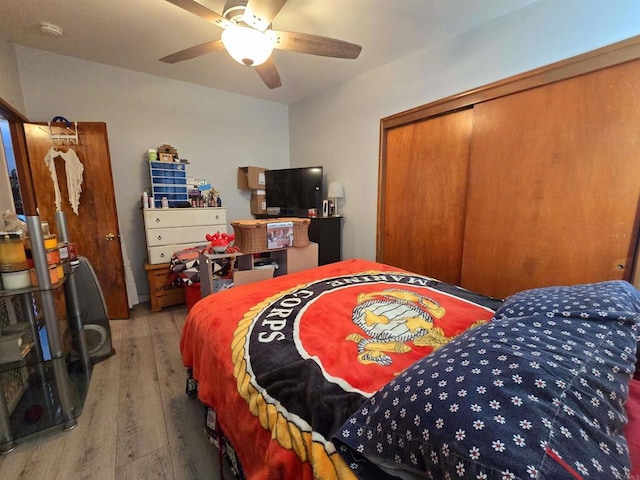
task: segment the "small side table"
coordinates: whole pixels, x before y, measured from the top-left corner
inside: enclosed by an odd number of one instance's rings
[[[148,278],[149,292],[151,307],[151,312],[157,312],[166,307],[185,303],[185,296],[184,287],[177,285],[166,285],[168,277],[170,273],[170,263],[152,264],[145,262],[145,269]]]

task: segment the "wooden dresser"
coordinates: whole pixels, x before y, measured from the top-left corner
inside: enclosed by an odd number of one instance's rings
[[[226,208],[206,207],[204,208],[185,208],[151,209],[143,211],[149,264],[170,263],[173,252],[188,248],[192,246],[207,243],[206,234],[212,234],[216,232],[227,233]]]
[[[158,311],[164,307],[184,303],[185,299],[183,287],[170,287],[166,285],[168,276],[170,272],[170,261],[174,252],[198,245],[207,244],[206,235],[217,232],[226,233],[227,229],[226,209],[211,207],[199,208],[191,208],[148,209],[143,211],[148,257],[145,267],[147,273],[151,306],[151,311]]]

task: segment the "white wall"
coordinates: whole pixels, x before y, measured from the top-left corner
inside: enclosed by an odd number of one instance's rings
[[[283,105],[100,64],[29,48],[16,46],[21,83],[25,99],[26,115],[30,121],[49,121],[55,116],[62,116],[72,121],[99,121],[107,124],[120,230],[124,238],[141,301],[148,298],[148,287],[143,265],[147,255],[140,201],[143,190],[149,187],[149,173],[145,155],[147,149],[169,144],[177,148],[180,157],[190,160],[187,175],[206,179],[220,192],[229,220],[252,218],[249,208],[249,193],[236,189],[237,166],[252,165],[283,169],[289,165],[287,107]]]
[[[328,181],[339,180],[345,185],[343,257],[375,259],[379,132],[380,118],[640,34],[640,3],[636,0],[542,0],[441,44],[372,71],[325,92],[299,102],[289,107],[184,83],[21,47],[16,49],[25,108],[20,108],[20,86],[13,80],[0,83],[0,97],[9,100],[15,96],[18,109],[34,121],[46,121],[57,115],[80,121],[105,121],[108,127],[119,218],[140,293],[145,294],[148,289],[142,266],[146,254],[141,216],[138,209],[140,192],[149,184],[143,156],[145,150],[167,142],[177,148],[181,156],[191,161],[189,175],[207,177],[221,192],[230,219],[249,218],[248,195],[235,189],[236,166],[253,165],[276,168],[322,164]],[[0,44],[0,67],[13,54]]]
[[[21,89],[15,45],[0,39],[0,97],[18,111],[24,114],[25,110],[23,94]]]
[[[335,88],[291,105],[289,111],[291,165],[296,166],[323,164],[328,181],[340,181],[345,187],[343,242],[343,258],[375,259],[377,193],[380,119],[393,114],[616,42],[640,34],[640,3],[636,0],[597,1],[593,0],[542,0],[525,8],[491,22],[449,41],[364,74]],[[424,186],[428,189],[429,178],[424,178]]]

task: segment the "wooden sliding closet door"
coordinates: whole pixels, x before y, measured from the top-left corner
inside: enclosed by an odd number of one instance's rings
[[[469,191],[461,282],[462,286],[482,293],[502,297],[525,288],[630,278],[637,236],[640,187],[640,61],[635,61],[476,105],[470,164]]]
[[[381,164],[380,199],[381,215],[378,227],[378,261],[407,269],[453,283],[459,283],[464,223],[469,151],[473,122],[473,109],[469,109],[388,130],[385,140],[386,154]]]

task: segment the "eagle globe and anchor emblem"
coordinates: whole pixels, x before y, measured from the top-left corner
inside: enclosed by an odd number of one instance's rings
[[[352,322],[363,330],[366,336],[356,333],[348,335],[345,340],[356,342],[358,350],[358,360],[363,364],[377,364],[383,366],[391,365],[394,361],[387,353],[408,353],[412,348],[406,343],[411,342],[416,346],[431,346],[435,350],[452,340],[455,336],[448,337],[441,328],[434,326],[434,319],[441,319],[447,311],[437,301],[409,290],[397,289],[388,289],[383,291],[359,294],[357,300],[357,304],[352,313]],[[473,324],[471,328],[487,322],[482,320]]]

